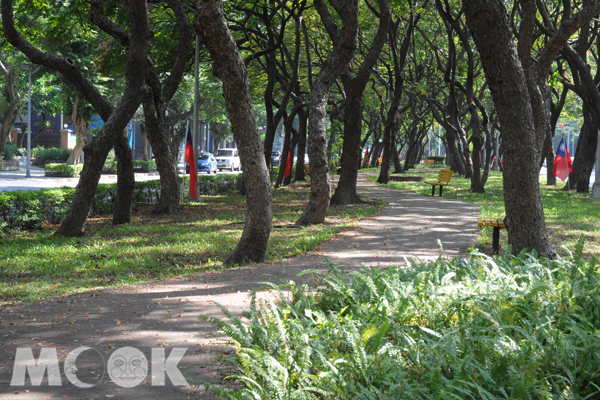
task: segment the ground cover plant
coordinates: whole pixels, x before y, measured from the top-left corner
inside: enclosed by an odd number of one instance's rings
[[[169,277],[220,268],[222,262],[237,245],[243,228],[245,208],[245,197],[238,194],[203,196],[200,203],[187,203],[183,213],[172,215],[155,215],[151,213],[151,205],[137,208],[131,224],[112,227],[110,215],[91,217],[88,222],[85,236],[80,238],[53,237],[57,225],[46,224],[41,230],[14,232],[0,237],[0,304],[32,300],[104,287]],[[305,206],[310,189],[307,183],[273,190],[274,212],[273,228],[267,251],[267,260],[276,260],[301,254],[342,230],[350,228],[358,219],[383,207],[381,203],[358,206],[332,207],[324,224],[305,227],[293,225]],[[211,177],[216,184],[222,181]]]
[[[573,248],[582,234],[586,238],[583,253],[586,258],[600,254],[600,210],[599,203],[591,198],[589,194],[562,191],[563,184],[559,181],[558,186],[547,186],[545,177],[539,179],[546,223],[552,245],[561,254],[565,254],[564,248]],[[481,206],[481,215],[485,218],[497,218],[505,216],[502,183],[502,172],[491,171],[486,185],[484,194],[470,192],[470,180],[454,175],[449,185],[443,188],[443,198],[454,199],[474,203]],[[431,196],[431,186],[420,182],[400,182],[390,181],[387,186],[398,189],[407,190]],[[440,170],[422,165],[415,169],[408,171],[408,175],[424,176],[426,180],[435,180]],[[486,252],[491,252],[492,234],[492,229],[484,226],[480,240],[480,249]],[[506,231],[502,228],[500,239],[501,247],[507,243]],[[375,183],[377,177],[371,177],[370,180]]]
[[[597,258],[587,262],[581,257],[582,241],[574,255],[550,260],[523,253],[518,256],[490,257],[474,251],[467,259],[448,260],[442,257],[434,262],[416,263],[384,269],[368,268],[348,273],[343,266],[330,267],[329,271],[306,271],[323,276],[319,287],[297,286],[292,282],[273,289],[274,296],[257,300],[255,295],[244,320],[221,308],[228,320],[206,315],[200,318],[212,322],[231,337],[237,348],[236,361],[241,373],[231,378],[245,385],[240,391],[230,391],[208,386],[211,390],[229,399],[598,399],[600,395],[600,266]]]

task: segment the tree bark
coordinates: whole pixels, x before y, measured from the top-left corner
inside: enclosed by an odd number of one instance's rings
[[[15,120],[19,112],[21,105],[21,98],[18,93],[15,92],[14,81],[15,70],[11,64],[7,69],[0,59],[0,69],[5,79],[5,87],[9,97],[9,107],[2,121],[2,125],[0,127],[0,154],[4,149]]]
[[[503,135],[504,171],[504,191],[508,240],[514,255],[524,250],[535,250],[542,257],[553,257],[555,253],[548,239],[539,187],[537,168],[537,158],[534,117],[525,74],[521,65],[513,40],[510,21],[501,0],[463,0],[466,18],[476,45],[479,50],[491,93],[499,115]]]
[[[297,157],[295,169],[295,181],[306,181],[304,164],[306,145],[307,134],[308,120],[308,112],[303,108],[298,111],[299,125],[298,131],[297,152]]]
[[[314,4],[333,42],[333,49],[316,78],[309,97],[309,125],[308,152],[310,160],[311,174],[311,191],[308,204],[296,224],[303,225],[322,223],[325,218],[331,198],[331,190],[329,176],[329,165],[326,150],[326,123],[327,113],[326,109],[331,87],[335,80],[346,64],[352,60],[357,43],[358,21],[358,0],[329,0],[329,2],[338,13],[342,23],[342,31],[338,30],[324,0],[315,0]]]
[[[247,192],[246,217],[241,239],[233,253],[225,261],[226,265],[242,264],[251,261],[261,262],[264,258],[272,222],[272,202],[269,172],[263,154],[263,148],[258,134],[247,72],[242,58],[235,41],[228,29],[221,0],[197,0],[196,5],[197,16],[196,31],[208,48],[213,64],[213,72],[223,83],[223,94],[230,117],[232,129],[239,150]]]

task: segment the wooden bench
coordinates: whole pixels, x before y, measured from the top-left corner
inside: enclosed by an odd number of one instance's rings
[[[310,169],[310,165],[308,163],[304,163],[305,173],[310,176],[311,174]]]
[[[432,196],[436,195],[435,194],[435,187],[438,186],[440,187],[439,191],[439,195],[441,198],[442,194],[442,191],[443,187],[448,185],[451,179],[454,172],[451,170],[445,169],[441,169],[438,176],[437,181],[424,181],[425,184],[429,184],[432,185]]]
[[[504,220],[499,218],[478,218],[478,227],[487,226],[493,226],[493,246],[494,254],[499,254],[499,233],[500,229],[506,227]]]
[[[428,159],[424,161],[425,165],[432,165],[434,164],[434,160],[430,159]]]

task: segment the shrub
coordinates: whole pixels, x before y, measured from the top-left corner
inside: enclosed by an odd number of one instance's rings
[[[49,160],[51,161],[66,162],[71,154],[71,149],[61,148],[45,148],[41,147],[36,149],[32,150],[32,156],[36,158],[38,163],[44,163]]]
[[[133,160],[133,167],[135,172],[143,172],[147,173],[149,172],[153,172],[157,170],[156,163],[155,161],[151,161]]]
[[[20,191],[0,192],[0,231],[11,231],[41,228],[45,222],[56,224],[63,220],[75,192],[74,188],[63,187],[55,189],[43,189],[32,191]],[[198,186],[201,195],[205,196],[229,194],[241,190],[242,174],[222,175],[215,176],[199,176],[198,181]],[[113,212],[116,195],[116,184],[99,184],[90,211],[90,216],[109,214]],[[133,195],[133,208],[157,203],[160,198],[160,180],[136,182]],[[189,177],[186,177],[185,189],[189,191]],[[74,167],[80,170],[82,165],[67,167]]]
[[[250,311],[243,313],[250,325],[221,307],[229,322],[206,314],[199,319],[212,322],[233,339],[238,349],[237,363],[242,374],[233,377],[247,386],[237,391],[208,387],[227,399],[273,398],[284,399],[507,399],[590,399],[600,397],[600,262],[595,258],[588,264],[581,260],[582,239],[574,256],[550,260],[523,253],[516,257],[491,258],[474,252],[468,259],[447,260],[441,257],[436,262],[414,263],[400,267],[366,268],[348,275],[344,267],[330,267],[319,287],[297,286],[292,282],[273,289],[278,303],[268,300],[259,303],[253,295]],[[306,271],[320,274],[324,271]]]
[[[0,158],[6,160],[12,160],[17,156],[21,156],[26,154],[26,150],[19,147],[11,142],[7,142],[3,150],[0,154]],[[25,150],[25,153],[23,153],[23,150]]]
[[[155,161],[151,161],[133,160],[133,166],[134,172],[143,172],[147,173],[156,171],[157,167]],[[107,174],[117,174],[117,161],[107,160],[104,165],[103,170],[102,168],[102,173]]]
[[[79,176],[83,167],[83,164],[74,165],[70,165],[63,163],[59,164],[46,164],[44,167],[46,176],[55,176],[70,177]]]

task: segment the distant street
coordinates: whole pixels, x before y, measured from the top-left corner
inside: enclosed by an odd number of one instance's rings
[[[70,178],[48,177],[44,176],[44,169],[39,167],[34,166],[30,166],[31,178],[26,178],[26,167],[25,162],[21,162],[19,171],[0,171],[0,191],[29,190],[43,189],[62,187],[75,187],[79,181],[79,178]],[[135,173],[135,181],[146,181],[159,179],[158,171],[150,173]],[[100,183],[116,183],[117,179],[116,175],[101,175]],[[237,172],[223,171],[216,174],[237,174],[242,172]],[[181,178],[184,170],[184,164],[180,163],[179,168]],[[206,175],[206,172],[201,172],[198,176]]]

